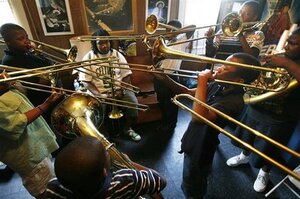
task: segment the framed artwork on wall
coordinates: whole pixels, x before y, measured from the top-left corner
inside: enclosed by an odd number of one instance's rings
[[[91,34],[100,28],[107,30],[108,32],[127,33],[136,33],[136,12],[136,0],[120,0],[112,1],[90,0],[84,0],[87,19],[89,29],[89,33]]]
[[[69,4],[69,0],[35,0],[36,2],[37,7],[40,19],[44,33],[46,36],[57,35],[63,35],[72,34],[74,33],[72,20],[70,12]]]
[[[159,23],[167,24],[167,23],[169,20],[170,12],[170,8],[171,0],[146,0],[146,18],[152,14],[156,15],[158,19]]]

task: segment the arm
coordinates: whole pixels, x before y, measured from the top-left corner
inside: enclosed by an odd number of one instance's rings
[[[99,95],[101,94],[97,87],[90,81],[82,81],[82,82],[86,89],[90,91],[93,95]]]
[[[215,32],[213,28],[209,28],[209,29],[205,34],[206,38],[207,36],[206,43],[206,47],[205,45],[206,51],[206,56],[210,57],[214,57],[218,48],[218,47],[214,41],[215,35],[214,37],[215,33]]]
[[[207,87],[208,81],[214,79],[210,70],[205,70],[200,73],[198,77],[198,84],[196,89],[195,98],[205,103],[207,102]],[[217,117],[216,113],[213,112],[207,109],[199,104],[195,102],[193,104],[193,110],[199,114],[200,115],[211,121],[216,119]],[[202,122],[199,118],[193,115],[192,118],[193,121]]]
[[[288,58],[274,55],[269,55],[271,56],[265,56],[264,59],[267,62],[271,63],[271,64],[276,66],[283,67],[288,70],[288,72],[294,76],[298,82],[299,84],[300,80],[300,64],[299,64]]]
[[[29,124],[39,117],[41,115],[51,107],[51,105],[55,103],[62,95],[60,93],[54,92],[46,99],[46,101],[45,102],[38,106],[32,109],[31,110],[24,113],[26,115],[28,124]]]
[[[241,34],[238,36],[243,50],[243,52],[247,53],[255,57],[258,57],[259,53],[259,49],[258,49],[254,47],[251,48],[248,43],[246,39],[243,35],[244,34]]]
[[[153,76],[157,79],[161,81],[166,85],[176,94],[185,93],[185,94],[189,94],[193,96],[194,96],[196,89],[190,89],[183,85],[175,81],[168,76],[164,74],[161,74],[153,73]]]

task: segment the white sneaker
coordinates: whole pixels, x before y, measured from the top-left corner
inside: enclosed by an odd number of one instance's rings
[[[125,132],[132,140],[137,142],[141,140],[141,136],[135,132],[132,128],[130,128]]]
[[[230,167],[235,167],[241,164],[247,164],[249,161],[249,157],[244,155],[242,152],[240,155],[235,155],[237,156],[232,157],[226,161],[226,164]]]
[[[256,192],[263,192],[266,188],[267,184],[269,180],[269,173],[264,171],[261,169],[260,169],[257,177],[254,183],[253,187]]]

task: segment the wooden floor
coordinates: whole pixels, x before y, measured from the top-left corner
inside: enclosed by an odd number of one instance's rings
[[[132,160],[148,167],[154,168],[161,173],[167,178],[168,184],[162,193],[166,199],[180,199],[184,197],[180,187],[183,156],[177,152],[180,147],[180,139],[185,130],[190,119],[190,114],[182,110],[179,110],[178,124],[174,132],[168,135],[155,131],[156,126],[158,126],[159,122],[146,123],[135,127],[136,131],[142,135],[142,140],[138,143],[133,142],[124,137],[120,137],[113,139],[120,151],[127,153]],[[226,166],[226,159],[239,152],[239,150],[231,145],[229,139],[223,135],[220,135],[221,143],[215,155],[212,174],[209,178],[208,192],[205,199],[264,199],[264,193],[256,193],[252,187],[258,171],[249,165],[247,165],[237,168],[230,168]],[[27,199],[32,198],[23,187],[19,177],[16,173],[10,181],[0,183],[0,199]],[[282,184],[269,198],[276,199],[293,199],[297,197]],[[286,175],[274,168],[271,174],[271,182],[267,188],[269,190],[282,179]]]

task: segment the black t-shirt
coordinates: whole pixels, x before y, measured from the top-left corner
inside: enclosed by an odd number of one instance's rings
[[[181,147],[182,151],[191,157],[196,164],[209,165],[213,162],[213,156],[217,147],[219,143],[218,136],[219,131],[203,123],[195,122],[191,121],[182,139],[182,143]],[[244,106],[243,97],[243,89],[240,87],[236,87],[230,86],[226,87],[220,86],[217,82],[213,82],[208,85],[207,96],[207,104],[213,107],[234,118],[239,116],[242,111]],[[223,128],[231,122],[219,116],[216,121],[212,122]]]
[[[22,53],[18,53],[7,50],[5,50],[5,55],[2,60],[2,65],[12,66],[29,69],[32,69],[40,67],[52,65],[52,62],[45,58],[41,56],[41,57],[35,55],[31,53],[25,53],[27,54]],[[36,106],[39,105],[44,102],[46,98],[51,94],[48,93],[39,91],[31,90],[28,89],[27,94],[27,96],[32,103]],[[40,77],[36,76],[32,76],[34,77],[26,78],[25,78],[21,80],[37,83],[39,82]]]

